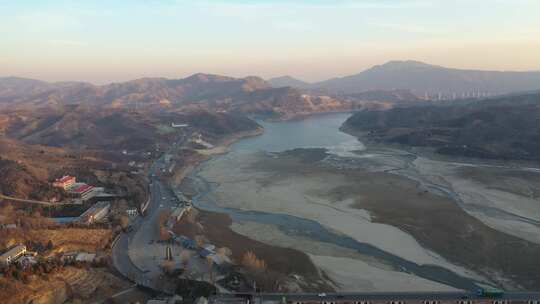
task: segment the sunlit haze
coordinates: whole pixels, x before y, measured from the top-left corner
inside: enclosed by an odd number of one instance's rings
[[[104,83],[150,76],[177,78],[200,72],[237,76],[256,75],[266,78],[283,75],[291,75],[307,81],[314,81],[351,74],[387,61],[411,59],[449,67],[494,70],[540,70],[540,1],[532,0],[497,1],[493,0],[410,0],[306,1],[264,0],[172,1],[0,1],[0,74],[36,78],[50,81],[77,80]]]

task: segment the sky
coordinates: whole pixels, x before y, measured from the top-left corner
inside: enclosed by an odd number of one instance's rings
[[[53,81],[88,81],[99,84],[145,77],[181,78],[198,72],[221,74],[239,77],[255,75],[268,78],[287,74],[308,81],[317,81],[357,73],[372,66],[391,60],[417,60],[450,67],[492,70],[540,70],[540,0],[530,0],[287,0],[163,0],[66,1],[28,0],[20,1],[0,0],[0,76],[18,76]]]

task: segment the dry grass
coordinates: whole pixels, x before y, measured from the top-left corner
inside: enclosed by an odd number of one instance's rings
[[[78,299],[85,303],[91,303],[103,300],[117,292],[125,289],[129,287],[130,283],[109,273],[105,269],[93,268],[88,268],[65,267],[56,273],[46,277],[40,277],[34,276],[29,284],[24,284],[18,281],[0,278],[0,296],[2,303],[9,304],[28,303],[32,301],[36,303],[62,303],[66,300],[71,300]],[[12,292],[17,289],[16,293]]]
[[[19,243],[23,243],[30,241],[39,242],[46,245],[49,240],[53,243],[55,252],[84,251],[95,252],[104,249],[111,239],[112,231],[107,229],[92,229],[70,228],[61,228],[59,229],[40,229],[32,230],[22,229],[4,230],[0,232],[0,243],[4,248]]]

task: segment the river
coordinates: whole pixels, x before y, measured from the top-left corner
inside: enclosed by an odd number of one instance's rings
[[[283,122],[260,122],[266,131],[261,136],[244,139],[232,145],[228,154],[216,156],[199,165],[185,180],[180,189],[188,186],[196,189],[197,194],[192,200],[196,207],[205,210],[229,214],[235,223],[254,223],[270,225],[288,236],[308,239],[323,244],[327,244],[356,251],[363,256],[371,257],[390,266],[394,272],[400,272],[457,289],[472,290],[477,288],[477,280],[469,278],[463,271],[456,271],[457,268],[445,267],[447,263],[439,263],[434,259],[423,263],[389,251],[376,244],[365,242],[323,224],[317,219],[287,210],[282,212],[269,212],[264,208],[241,208],[223,198],[223,194],[233,199],[238,193],[223,186],[227,180],[227,176],[217,179],[210,176],[208,172],[235,162],[241,164],[257,153],[280,152],[300,148],[324,148],[335,157],[344,159],[358,155],[353,151],[361,151],[365,149],[364,145],[354,137],[339,131],[339,127],[351,115],[345,113],[313,116],[302,120]],[[230,176],[232,180],[236,172],[229,168]],[[283,192],[283,197],[289,194]],[[409,247],[408,243],[403,243]]]

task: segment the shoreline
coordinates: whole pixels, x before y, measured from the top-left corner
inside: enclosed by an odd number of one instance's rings
[[[242,132],[234,134],[223,139],[219,141],[215,147],[210,149],[206,149],[194,150],[200,158],[190,163],[185,167],[180,169],[175,169],[172,180],[167,178],[167,184],[170,188],[174,189],[180,186],[184,179],[191,173],[199,166],[204,163],[210,160],[215,156],[222,155],[228,153],[230,146],[243,139],[262,135],[264,132],[264,128],[260,127],[255,130]]]
[[[308,219],[314,219],[314,221],[321,223],[321,218],[315,216],[305,215],[305,217],[289,210],[295,204],[291,205],[295,201],[299,201],[303,199],[299,197],[295,198],[295,194],[286,189],[278,188],[282,190],[273,191],[272,197],[265,199],[264,192],[271,191],[265,188],[263,192],[259,193],[255,196],[246,193],[254,191],[258,188],[254,183],[249,185],[241,186],[242,189],[238,188],[238,189],[232,191],[230,196],[219,197],[217,201],[220,202],[225,202],[225,205],[219,205],[219,207],[232,208],[237,208],[240,210],[255,210],[263,212],[267,212],[273,214],[280,214],[278,213],[289,214],[299,216]],[[227,158],[227,163],[233,160],[233,164],[229,164],[215,172],[215,174],[211,174],[209,180],[217,185],[223,185],[222,180],[225,177],[224,182],[228,183],[227,187],[230,187],[231,182],[227,182],[227,178],[239,178],[239,181],[232,181],[233,189],[246,181],[257,179],[261,179],[266,180],[266,178],[259,176],[252,176],[246,175],[244,178],[241,172],[235,173],[236,169],[241,169],[243,163],[234,164],[234,154],[231,159]],[[379,155],[379,159],[382,156],[383,165],[385,161],[390,161],[387,166],[389,166],[387,170],[383,170],[379,173],[398,173],[396,172],[391,172],[392,168],[396,168],[400,170],[407,169],[407,166],[400,167],[398,163],[402,162],[402,164],[408,163],[406,164],[412,163],[414,160],[399,160],[399,158],[403,157],[407,158],[407,154],[408,156],[412,152],[400,150],[398,154],[396,155],[389,150],[387,151],[390,152],[386,155]],[[476,274],[473,270],[465,269],[461,269],[460,264],[451,267],[446,269],[451,269],[455,270],[459,269],[456,273],[460,273],[462,274],[467,273],[467,276],[471,278],[481,278],[481,281],[488,281]],[[431,246],[427,246],[427,244],[420,244],[428,253],[432,252],[429,259],[425,260],[420,264],[430,264],[427,260],[431,260],[434,259],[439,261],[436,264],[440,263],[441,259],[437,258],[434,256],[440,257],[439,254],[434,254],[435,251],[430,250]],[[320,207],[319,206],[311,208],[311,209],[325,207],[325,204],[314,196],[310,195],[310,200],[317,205],[322,204]],[[218,151],[212,151],[215,153],[210,153],[208,157],[204,160],[206,161],[212,159],[211,155],[222,154],[228,152],[228,150],[222,149]],[[294,200],[290,202],[285,202],[279,203],[279,199],[283,197],[284,193],[289,193],[290,199]],[[250,237],[254,239],[258,239],[258,236],[254,234],[250,231],[244,231],[244,236]],[[407,227],[403,227],[400,225],[396,225],[396,223],[390,223],[391,226],[398,227],[402,228],[397,228],[405,232],[410,229]],[[223,163],[217,162],[210,166],[205,167],[211,167],[210,169],[214,170],[216,166],[223,166]],[[415,179],[411,179],[410,176],[400,174],[396,174],[402,176],[400,177],[412,181],[410,182],[415,182]],[[362,152],[364,154],[372,152],[375,148],[370,145],[367,150]],[[295,180],[284,182],[287,184],[294,184],[301,181]],[[452,251],[455,254],[462,254],[451,249],[448,253],[452,258]],[[272,187],[272,182],[273,181],[269,180],[264,183],[270,183],[269,186],[271,190]],[[400,246],[402,247],[400,251],[403,255],[403,249],[412,249],[405,246],[406,247]],[[443,264],[453,264],[444,258],[442,260],[446,260]],[[365,217],[365,214],[360,211],[359,209],[358,214]],[[334,227],[335,222],[331,221],[329,226]],[[258,205],[253,205],[254,203],[259,201],[263,203]],[[322,224],[328,224],[329,222],[323,219]],[[231,144],[234,140],[229,139],[228,144]],[[242,202],[242,196],[248,201]],[[393,215],[389,218],[391,222],[395,220],[392,219]],[[369,157],[367,163],[371,163],[370,159]],[[442,197],[446,197],[448,196],[443,194]],[[343,221],[343,218],[342,218],[337,221]],[[446,251],[443,250],[443,252],[446,256]],[[424,239],[421,243],[427,241]],[[213,193],[210,195],[214,195],[217,193]],[[375,208],[375,206],[371,206],[371,208]],[[209,172],[204,172],[205,175]],[[492,232],[487,233],[492,235]],[[371,244],[369,241],[366,243]],[[359,138],[356,135],[355,138]],[[377,160],[381,162],[381,159]],[[280,177],[280,174],[276,175]],[[232,194],[236,192],[236,195]],[[380,209],[378,212],[382,212]],[[397,223],[400,224],[399,220]],[[216,179],[215,177],[220,177]],[[375,222],[380,222],[376,220]],[[379,243],[378,241],[374,243]],[[393,252],[392,250],[388,252]],[[422,241],[422,238],[419,239]],[[204,179],[204,175],[202,178]],[[325,180],[329,181],[329,179]],[[218,188],[218,192],[220,191]],[[335,219],[337,220],[337,216]],[[437,249],[437,245],[435,248]],[[225,171],[221,170],[224,169]],[[249,197],[245,196],[248,195]],[[249,203],[247,202],[252,201]],[[331,180],[335,179],[330,179]]]
[[[203,161],[198,162],[196,166],[193,166],[193,168],[202,168],[202,164],[212,159],[212,156],[221,154],[229,152],[228,150],[222,149],[215,149],[212,153],[208,153]],[[436,264],[440,263],[442,259],[434,257],[433,253],[426,249],[422,249],[423,254],[420,256],[425,256],[427,260],[429,260],[435,263],[434,261],[437,260]],[[233,138],[229,138],[223,141],[225,143],[229,145],[233,143],[237,140],[242,138],[245,136],[234,136]],[[422,288],[419,286],[426,286],[425,284],[419,283],[423,280],[426,282],[432,282],[433,285],[437,282],[430,280],[422,279],[421,277],[413,276],[418,278],[417,282],[420,284],[417,288]],[[200,194],[200,190],[196,187],[192,190],[195,190],[192,195],[199,196],[195,194]],[[257,235],[245,234],[244,235],[253,239],[257,239]],[[456,268],[460,269],[455,273],[464,273],[469,271],[462,269]],[[227,201],[232,202],[238,198],[234,198],[230,197],[232,198],[227,198]],[[222,211],[217,211],[212,208],[208,210],[221,213],[226,213]],[[321,265],[317,265],[320,270],[320,271],[324,271],[323,267],[319,267]],[[313,221],[320,222],[317,216]],[[372,225],[383,227],[385,225],[377,224]],[[334,113],[324,113],[328,116]],[[314,217],[304,217],[308,220]],[[256,135],[260,134],[260,129],[259,132],[255,131]],[[327,221],[323,221],[323,225],[328,223]],[[445,289],[451,288],[447,286],[441,289]],[[449,268],[456,270],[455,264],[454,267]],[[464,286],[461,282],[459,286]],[[418,265],[425,264],[420,262]],[[259,198],[255,199],[254,197],[255,201],[259,200]],[[189,172],[193,173],[193,169]],[[446,260],[443,264],[447,264]],[[428,271],[426,269],[421,271]],[[226,177],[228,173],[225,173]],[[189,185],[188,188],[192,188]],[[281,212],[277,212],[278,215]],[[332,227],[335,225],[329,225]],[[334,228],[331,230],[335,230],[335,226]],[[410,249],[406,250],[410,252]],[[415,255],[409,255],[412,256],[417,256]],[[428,262],[426,265],[431,263]],[[416,258],[412,260],[417,260]],[[187,190],[190,192],[192,191]],[[369,242],[366,243],[369,244]],[[252,133],[254,132],[249,132]],[[233,172],[228,172],[231,173]],[[268,211],[271,212],[273,211]],[[289,212],[284,212],[287,213]],[[441,286],[443,285],[438,285]]]

